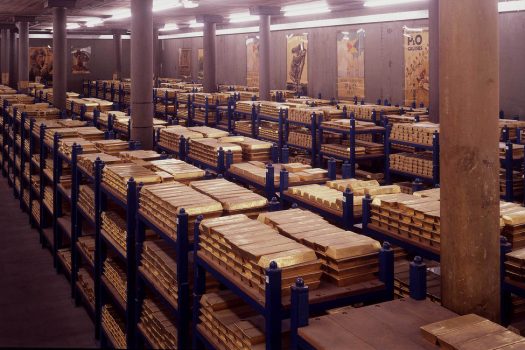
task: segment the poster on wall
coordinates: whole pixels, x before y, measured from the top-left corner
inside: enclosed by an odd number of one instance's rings
[[[204,53],[203,49],[198,49],[198,77],[199,79],[203,79],[204,77]]]
[[[49,47],[30,47],[29,52],[29,77],[30,81],[52,81],[53,67],[53,52],[52,48],[48,46]]]
[[[180,49],[179,50],[179,75],[183,77],[190,77],[191,75],[191,59],[192,49],[188,49],[182,48]]]
[[[337,90],[338,98],[350,100],[356,97],[359,101],[365,98],[365,90],[364,61],[365,57],[364,44],[365,32],[363,28],[355,31],[346,31],[337,33]]]
[[[259,87],[259,36],[253,36],[246,39],[247,59],[247,86],[252,87]]]
[[[89,68],[89,64],[91,57],[91,48],[89,45],[88,47],[78,48],[73,47],[71,51],[72,59],[72,74],[90,74],[91,72]]]
[[[287,89],[292,90],[301,95],[307,95],[308,79],[308,64],[307,60],[308,40],[308,36],[307,32],[302,34],[295,34],[287,35]]]
[[[405,70],[405,106],[411,106],[414,102],[418,107],[422,102],[425,106],[429,106],[429,33],[428,28],[410,28],[404,27],[404,48]]]

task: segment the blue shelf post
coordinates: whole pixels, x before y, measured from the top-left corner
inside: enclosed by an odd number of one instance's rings
[[[53,237],[54,241],[53,246],[53,256],[54,266],[59,272],[58,256],[57,252],[61,245],[62,240],[59,231],[57,222],[57,218],[62,216],[62,196],[58,190],[58,186],[62,172],[62,163],[63,163],[58,151],[59,146],[58,146],[60,138],[59,134],[55,132],[53,139],[53,200],[53,210],[52,217]],[[42,198],[44,195],[42,192],[41,194]]]
[[[433,184],[434,186],[440,183],[440,176],[439,178],[440,172],[439,168],[440,152],[439,138],[439,134],[436,130],[433,135],[432,148],[433,169],[432,173],[433,179]]]
[[[301,278],[297,278],[296,282],[291,288],[291,313],[290,318],[291,340],[291,349],[298,349],[298,328],[307,326],[309,319],[309,302],[308,287],[304,285],[304,280]]]
[[[286,164],[289,163],[289,149],[285,144],[282,148],[281,157],[281,162],[282,164]]]
[[[343,216],[344,228],[347,230],[352,230],[354,226],[355,221],[353,209],[354,207],[354,198],[353,194],[349,188],[346,188],[346,189],[343,194]]]
[[[101,339],[102,329],[102,321],[101,317],[102,305],[102,286],[101,281],[102,269],[102,265],[104,258],[104,254],[102,253],[101,220],[101,214],[103,210],[101,186],[102,178],[102,171],[104,164],[98,157],[94,163],[94,195],[95,215],[94,219],[95,223],[95,255],[94,268],[95,274],[94,278],[95,294],[95,335],[96,339]]]
[[[342,177],[343,179],[347,179],[351,178],[350,173],[351,175],[351,168],[349,163],[347,162],[349,161],[345,161],[342,166]]]
[[[331,180],[336,180],[336,162],[334,158],[330,158],[328,161],[328,178]]]
[[[275,194],[274,173],[275,169],[271,163],[266,166],[265,193],[267,199],[270,200],[275,196]]]
[[[267,336],[266,341],[266,350],[272,350],[281,349],[282,326],[281,323],[281,298],[282,270],[278,267],[276,262],[272,261],[266,271],[265,298],[265,307],[266,311],[265,320],[265,327]]]
[[[505,147],[505,201],[512,202],[514,197],[513,188],[513,145],[511,141],[507,141]]]
[[[387,299],[390,300],[394,299],[394,253],[389,243],[385,241],[380,251],[379,256],[379,262],[380,266],[379,273],[379,279],[385,284],[387,295]]]
[[[350,172],[350,176],[351,178],[355,178],[356,161],[356,130],[354,113],[352,112],[350,115],[350,127],[351,125],[350,134],[350,166],[351,164]]]
[[[420,256],[416,256],[410,264],[409,271],[409,293],[411,298],[417,300],[425,300],[427,295],[427,289],[426,280],[427,274],[426,265],[423,260]]]
[[[194,277],[193,300],[193,315],[192,332],[193,336],[192,345],[192,349],[200,349],[201,347],[198,340],[197,333],[197,326],[199,322],[200,308],[200,300],[202,296],[206,290],[206,280],[205,282],[206,273],[205,269],[199,264],[194,264]],[[199,215],[196,220],[194,226],[194,254],[197,254],[199,247],[199,225],[203,219],[203,215]]]
[[[81,226],[77,209],[78,209],[78,205],[80,174],[78,168],[78,157],[82,152],[82,147],[79,145],[73,145],[72,151],[71,170],[72,175],[71,196],[71,240],[70,244],[71,248],[71,295],[77,306],[79,303],[79,299],[76,290],[76,283],[78,274],[79,262],[78,260],[76,243],[81,233]]]

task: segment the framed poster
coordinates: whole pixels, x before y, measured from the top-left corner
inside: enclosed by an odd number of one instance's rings
[[[364,99],[365,95],[365,90],[364,61],[365,57],[364,44],[365,32],[363,28],[355,31],[346,31],[337,33],[337,94],[339,99],[345,99],[350,100],[356,97],[360,100]]]
[[[91,46],[81,48],[72,48],[71,52],[72,58],[72,74],[90,74],[89,64],[91,57]]]
[[[260,69],[259,62],[259,36],[253,36],[246,39],[247,61],[247,86],[252,87],[259,87],[259,67]]]
[[[53,48],[49,47],[30,47],[29,52],[29,77],[30,81],[52,81],[53,67]]]
[[[307,32],[302,34],[295,34],[287,35],[287,89],[296,91],[299,95],[307,95],[308,79],[308,64],[307,60],[308,46],[308,36]]]
[[[422,102],[425,106],[429,106],[429,35],[428,28],[412,28],[404,27],[404,48],[405,70],[405,106],[411,106],[414,102],[418,107]]]
[[[204,52],[202,48],[200,49],[198,49],[198,77],[199,79],[203,79],[204,75]]]
[[[190,77],[191,75],[191,59],[192,49],[181,48],[180,50],[179,48],[179,75],[185,77]]]

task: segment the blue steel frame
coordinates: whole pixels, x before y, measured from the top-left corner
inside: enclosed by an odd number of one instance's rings
[[[301,349],[306,350],[315,349],[315,347],[297,333],[300,328],[308,326],[309,320],[309,291],[301,278],[298,278],[295,285],[291,286],[291,322],[290,326],[291,330],[291,350],[296,350]],[[426,300],[426,266],[420,257],[416,256],[410,264],[409,273],[409,281],[410,279],[409,290],[410,298],[417,300]]]
[[[272,350],[281,349],[281,321],[291,317],[292,309],[286,309],[282,306],[281,281],[281,270],[273,260],[266,270],[265,303],[256,300],[221,273],[199,256],[199,225],[203,217],[199,217],[195,222],[194,231],[194,274],[193,325],[193,335],[192,348],[197,349],[203,346],[208,349],[213,349],[211,343],[199,332],[198,328],[200,309],[200,299],[205,292],[205,277],[208,272],[224,286],[234,293],[261,315],[265,318],[266,340],[266,350]],[[379,280],[384,283],[384,288],[374,292],[369,292],[316,303],[309,304],[309,308],[317,312],[323,311],[333,308],[360,302],[375,302],[393,299],[394,283],[394,254],[389,244],[385,243],[379,254]]]
[[[305,151],[310,153],[312,159],[311,164],[314,167],[319,166],[318,150],[318,142],[317,123],[317,116],[315,112],[311,114],[311,119],[310,123],[304,123],[295,121],[291,121],[286,118],[285,123],[284,137],[288,148],[296,149]],[[294,125],[303,127],[309,129],[312,142],[311,147],[306,147],[290,143],[289,138],[289,131],[290,125]]]

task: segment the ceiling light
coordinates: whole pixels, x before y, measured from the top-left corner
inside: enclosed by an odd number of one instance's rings
[[[402,4],[406,3],[410,3],[426,1],[427,0],[369,0],[364,2],[364,7],[373,7],[386,6]]]
[[[192,0],[182,0],[183,7],[186,8],[195,8],[199,6],[199,5],[196,1]]]
[[[204,23],[197,23],[197,21],[195,20],[193,20],[189,22],[189,27],[192,28],[199,28],[204,27]]]
[[[90,28],[93,27],[103,24],[103,19],[99,18],[91,20],[90,20],[85,23],[86,27]]]
[[[129,9],[121,9],[112,13],[112,16],[108,19],[111,20],[116,20],[125,19],[131,17],[131,10]]]
[[[80,28],[80,24],[76,23],[67,23],[66,28],[71,30],[72,29],[76,29]]]
[[[171,31],[179,29],[177,25],[178,24],[172,23],[166,23],[163,28],[160,28],[159,31]]]
[[[237,23],[253,21],[257,21],[260,19],[259,16],[255,15],[250,15],[250,13],[248,12],[245,12],[241,13],[237,13],[229,15],[229,22],[232,23]]]
[[[153,12],[157,12],[165,10],[174,8],[179,7],[183,4],[178,0],[154,0],[153,3]]]
[[[498,4],[498,8],[499,12],[508,12],[525,10],[525,1],[521,0],[517,1],[511,1],[499,2]]]
[[[304,4],[291,5],[283,7],[284,16],[289,17],[314,14],[326,13],[331,11],[326,1],[314,1],[316,2],[302,3]]]

